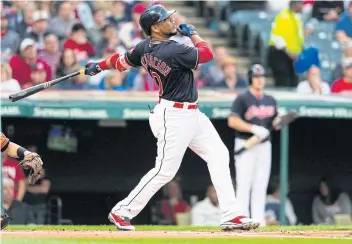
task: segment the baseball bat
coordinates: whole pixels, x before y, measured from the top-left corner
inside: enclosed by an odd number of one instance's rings
[[[86,73],[84,69],[78,71],[73,73],[56,79],[46,82],[27,88],[20,91],[16,93],[10,95],[9,98],[12,101],[10,102],[14,102],[22,99],[39,92],[43,90],[47,89],[61,82],[74,77],[78,75]]]

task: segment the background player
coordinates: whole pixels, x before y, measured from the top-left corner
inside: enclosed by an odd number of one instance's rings
[[[277,129],[280,127],[274,125],[279,124],[280,120],[278,116],[276,101],[272,96],[264,94],[265,78],[264,79],[265,71],[262,65],[256,64],[251,66],[248,73],[249,85],[249,91],[239,95],[234,101],[228,121],[229,127],[236,130],[235,139],[235,151],[243,147],[245,141],[249,138],[254,135],[263,140],[268,137],[273,126]],[[270,176],[272,155],[271,154],[271,143],[270,139],[236,156],[235,155],[236,183],[237,188],[236,195],[245,210],[245,214],[249,217],[249,202],[251,207],[251,217],[259,221],[263,225],[265,225],[265,202],[268,184]]]
[[[12,142],[0,131],[1,152],[6,152],[9,157],[15,158],[21,161],[20,165],[21,164],[23,168],[31,170],[29,177],[29,184],[33,184],[39,179],[42,168],[43,163],[38,154],[33,153],[22,147]],[[1,213],[1,229],[4,229],[10,222],[12,218],[4,213]]]
[[[159,87],[159,101],[150,115],[149,120],[151,129],[157,140],[157,154],[155,167],[146,174],[128,197],[116,204],[109,215],[110,221],[116,225],[119,230],[135,230],[129,220],[138,215],[152,197],[160,188],[173,179],[178,170],[187,147],[189,147],[207,162],[208,169],[219,199],[219,204],[222,211],[222,228],[226,230],[256,228],[259,224],[243,215],[242,209],[236,199],[231,179],[229,167],[229,152],[210,121],[203,113],[198,110],[198,94],[193,76],[192,69],[196,69],[199,63],[206,63],[212,59],[213,55],[208,43],[200,38],[196,30],[192,25],[182,24],[178,31],[191,39],[195,47],[186,46],[168,39],[178,33],[173,16],[174,11],[167,11],[162,5],[155,5],[148,8],[140,17],[140,24],[144,32],[150,37],[142,41],[133,49],[122,55],[116,54],[107,60],[87,66],[86,74],[95,75],[102,70],[113,69],[124,71],[133,66],[143,66],[155,80]]]

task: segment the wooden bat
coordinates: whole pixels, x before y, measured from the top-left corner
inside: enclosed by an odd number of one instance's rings
[[[242,148],[239,149],[235,151],[235,155],[238,155],[247,150],[251,148],[268,140],[269,140],[270,136],[270,135],[264,139],[263,140],[259,140],[261,139],[254,135],[253,136],[246,140]],[[281,122],[277,125],[282,126],[284,126],[289,124],[296,120],[298,118],[298,114],[297,111],[293,110],[292,110],[287,113],[287,114],[280,116],[281,120]],[[270,132],[273,130],[272,128]]]
[[[10,102],[14,102],[22,99],[39,92],[43,90],[47,89],[61,82],[74,77],[85,73],[85,70],[83,69],[81,70],[68,75],[46,82],[27,88],[20,91],[16,93],[10,95],[9,98],[12,101]]]

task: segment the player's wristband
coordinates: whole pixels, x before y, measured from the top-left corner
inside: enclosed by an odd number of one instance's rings
[[[22,147],[19,147],[17,150],[17,155],[19,160],[23,160],[25,156],[25,152],[29,151],[28,150]]]

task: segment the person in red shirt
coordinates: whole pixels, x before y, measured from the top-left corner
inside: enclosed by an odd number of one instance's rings
[[[346,58],[342,63],[343,68],[343,72],[344,76],[341,78],[335,81],[332,85],[331,92],[334,93],[339,93],[339,94],[343,93],[347,93],[352,94],[352,58]]]
[[[93,46],[87,39],[87,33],[85,28],[82,23],[77,23],[73,25],[71,33],[69,39],[67,39],[63,45],[64,50],[65,49],[71,49],[75,51],[78,62],[79,61],[87,60],[89,57],[93,57],[95,55],[95,51]]]
[[[163,222],[165,223],[174,224],[178,225],[177,218],[178,217],[176,217],[178,213],[186,213],[190,211],[191,209],[190,205],[185,201],[182,199],[182,195],[180,187],[178,183],[179,182],[177,182],[173,180],[166,185],[164,189],[165,189],[165,194],[167,198],[162,200],[161,202],[160,211],[163,217]]]
[[[10,59],[9,63],[13,71],[13,78],[17,80],[21,86],[31,81],[31,67],[36,64],[41,63],[46,71],[46,81],[52,80],[52,74],[50,66],[45,62],[37,57],[37,53],[36,42],[30,38],[26,38],[21,42],[20,47],[20,51],[19,55],[15,55]]]
[[[18,163],[17,161],[11,158],[10,158],[5,154],[3,154],[3,159],[2,157],[3,162],[2,169],[3,177],[6,178],[11,179],[11,180],[14,184],[13,194],[13,198],[19,201],[22,201],[26,191],[26,187],[25,178],[24,172],[22,168]]]

